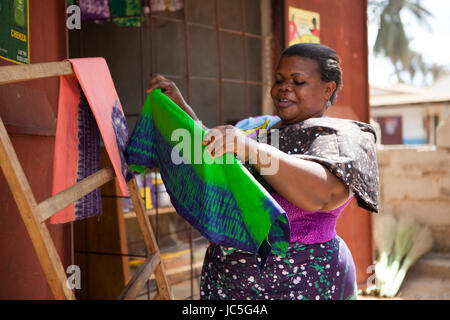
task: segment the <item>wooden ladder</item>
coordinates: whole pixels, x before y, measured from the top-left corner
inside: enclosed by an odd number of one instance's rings
[[[55,195],[37,203],[2,120],[0,116],[0,164],[31,239],[39,260],[47,279],[50,288],[55,298],[60,300],[67,299],[75,300],[74,291],[67,284],[67,277],[53,241],[46,226],[45,221],[57,212],[115,178],[115,173],[111,166],[103,168],[97,172]],[[152,274],[154,273],[158,289],[154,299],[173,299],[169,282],[161,259],[160,252],[135,179],[134,177],[128,184],[129,191],[135,210],[137,219],[149,254],[145,262],[134,275],[123,290],[118,299],[135,299],[138,294]],[[45,63],[26,65],[16,65],[0,67],[0,85],[36,79],[75,74],[69,61]]]

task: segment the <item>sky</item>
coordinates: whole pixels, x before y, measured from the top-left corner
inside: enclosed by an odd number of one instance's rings
[[[450,0],[422,0],[422,5],[431,12],[435,16],[428,19],[431,29],[431,31],[416,22],[412,16],[402,12],[402,18],[406,26],[405,30],[411,41],[410,45],[412,49],[422,54],[425,61],[429,63],[438,63],[442,65],[446,65],[450,71]],[[371,85],[386,86],[397,83],[396,79],[393,75],[393,68],[388,60],[382,57],[374,57],[371,51],[375,42],[378,25],[369,22],[368,30],[369,52],[369,81]],[[417,86],[424,86],[423,82],[424,78],[418,78],[413,84]],[[429,84],[432,81],[427,79]]]

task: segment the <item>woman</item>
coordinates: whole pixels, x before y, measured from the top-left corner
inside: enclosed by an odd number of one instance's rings
[[[216,157],[228,152],[234,152],[255,177],[271,194],[287,213],[291,229],[291,239],[286,257],[270,256],[261,272],[254,263],[253,255],[243,251],[211,244],[206,252],[201,279],[201,299],[356,299],[356,284],[355,267],[350,251],[342,239],[336,235],[335,227],[338,216],[354,196],[361,207],[376,212],[378,208],[378,174],[375,152],[375,132],[369,125],[355,121],[324,117],[325,110],[336,101],[337,91],[341,86],[342,72],[338,55],[332,49],[320,44],[301,43],[291,46],[282,52],[275,74],[275,83],[270,91],[278,116],[264,116],[242,120],[234,126],[220,126],[208,131],[203,141],[212,157]],[[155,76],[151,81],[149,90],[159,88],[196,121],[200,121],[190,106],[186,103],[174,83],[160,76]],[[280,139],[278,149],[270,144],[274,129],[278,130]],[[267,174],[262,170],[275,162],[278,164],[278,171]],[[219,130],[223,135],[217,136]],[[267,133],[266,137],[260,133]]]

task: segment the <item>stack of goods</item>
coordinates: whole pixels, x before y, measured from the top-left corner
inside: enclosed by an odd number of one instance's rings
[[[145,174],[145,176],[141,173],[135,174],[136,181],[138,185],[142,199],[143,199],[146,209],[149,210],[157,207],[159,208],[168,207],[172,206],[169,194],[167,192],[164,184],[162,180],[159,172],[149,172]],[[133,204],[131,198],[127,197],[122,199],[123,207],[123,212],[129,212],[133,211]]]

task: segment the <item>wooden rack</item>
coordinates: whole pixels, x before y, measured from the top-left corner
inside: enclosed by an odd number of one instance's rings
[[[153,216],[157,214],[163,214],[174,213],[176,212],[175,208],[171,207],[161,207],[163,208],[154,209],[156,208],[146,210],[146,214],[150,216]],[[124,212],[123,216],[125,219],[136,218],[136,212],[134,211]]]
[[[66,284],[67,278],[60,258],[57,253],[54,243],[48,231],[45,221],[62,209],[115,178],[113,167],[106,167],[57,194],[41,202],[37,203],[2,120],[0,116],[0,164],[31,239],[41,265],[55,299],[75,299],[74,293]],[[118,298],[123,299],[134,299],[150,277],[154,273],[158,289],[155,299],[173,299],[172,293],[162,261],[159,249],[137,185],[136,179],[134,178],[127,184],[133,204],[135,213],[149,254],[146,260],[128,283]],[[24,65],[0,66],[0,85],[36,79],[75,74],[69,61]]]

